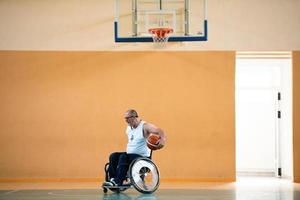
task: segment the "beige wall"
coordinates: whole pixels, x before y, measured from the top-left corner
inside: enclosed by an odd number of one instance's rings
[[[124,150],[126,141],[123,113],[129,108],[136,108],[144,120],[149,121],[164,129],[167,134],[167,144],[164,149],[154,154],[154,160],[160,168],[162,178],[175,180],[182,179],[230,181],[235,180],[235,127],[234,96],[235,52],[89,52],[14,52],[0,51],[0,143],[1,149],[0,180],[19,178],[97,178],[103,176],[103,168],[110,152]]]
[[[293,145],[294,149],[293,154],[294,161],[293,159],[294,167],[294,181],[300,183],[300,132],[300,127],[299,123],[300,119],[300,51],[294,51],[293,54]]]
[[[166,129],[169,138],[167,147],[155,156],[165,178],[188,178],[233,180],[235,176],[234,150],[234,53],[229,51],[225,52],[201,52],[197,50],[252,50],[256,51],[261,50],[300,50],[300,11],[300,1],[294,0],[277,1],[272,0],[230,1],[208,0],[209,40],[206,42],[184,43],[171,43],[165,48],[166,52],[135,52],[154,49],[152,44],[135,43],[131,44],[115,44],[113,36],[114,1],[110,0],[59,0],[1,0],[0,5],[0,52],[0,159],[0,178],[40,177],[49,178],[69,177],[74,178],[90,177],[94,178],[102,175],[102,166],[110,152],[116,149],[121,150],[125,142],[125,137],[119,138],[123,133],[124,129],[122,114],[128,107],[136,107],[144,118]],[[299,182],[299,133],[297,124],[298,98],[299,51],[295,51],[293,55],[294,73],[294,177]],[[183,167],[182,159],[186,152],[191,152],[189,156],[198,158],[197,165],[191,169]],[[180,164],[171,173],[168,169],[170,161]],[[138,90],[137,98],[132,95],[133,88]],[[55,50],[75,50],[75,52],[60,52]],[[129,74],[134,74],[134,79],[128,79]],[[191,50],[185,54],[182,50]],[[179,140],[179,134],[185,135]],[[161,63],[168,65],[161,68]],[[151,93],[157,93],[158,98]],[[128,50],[133,52],[119,52]]]
[[[114,11],[114,0],[10,0],[1,0],[0,5],[0,50],[112,50],[149,50],[153,49],[152,44],[135,43],[133,44],[115,44],[113,31]],[[300,17],[300,0],[295,0],[208,0],[208,42],[180,43],[170,43],[166,49],[171,50],[247,50],[272,50],[300,50],[300,25],[299,21]]]

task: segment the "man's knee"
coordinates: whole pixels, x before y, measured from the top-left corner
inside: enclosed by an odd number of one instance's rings
[[[110,162],[115,161],[117,161],[119,157],[119,154],[121,153],[115,152],[113,153],[109,156],[109,160]]]
[[[119,160],[119,165],[128,165],[128,160],[127,155],[128,154],[124,153],[120,155]]]

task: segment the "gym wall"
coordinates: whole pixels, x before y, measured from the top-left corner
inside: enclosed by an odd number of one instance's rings
[[[109,0],[28,0],[24,1],[20,0],[1,0],[0,7],[0,50],[7,50],[77,50],[81,51],[86,50],[100,50],[104,51],[127,50],[154,50],[152,43],[122,43],[116,44],[114,41],[114,31],[113,27],[115,7],[115,0]],[[228,1],[212,0],[208,0],[208,42],[171,43],[166,49],[171,50],[197,50],[268,51],[300,50],[300,25],[299,21],[300,17],[300,1],[296,0],[232,0]]]
[[[0,180],[16,179],[43,178],[47,180],[67,180],[63,178],[90,180],[103,176],[103,165],[111,151],[124,149],[125,145],[123,112],[130,107],[135,107],[144,119],[152,122],[165,129],[168,135],[168,144],[161,152],[155,153],[154,158],[162,171],[162,178],[172,180],[184,178],[192,178],[202,180],[234,180],[235,174],[234,145],[234,51],[283,51],[298,50],[293,53],[293,83],[294,147],[294,179],[300,183],[300,152],[299,103],[300,34],[299,11],[300,1],[290,0],[280,1],[266,0],[241,1],[237,0],[227,1],[210,0],[208,6],[209,33],[207,42],[187,43],[171,43],[166,48],[167,52],[152,52],[153,48],[152,44],[115,44],[113,35],[114,1],[110,0],[71,0],[50,1],[46,0],[30,0],[22,1],[2,0],[0,4],[0,158]],[[175,163],[176,169],[169,170],[171,161]]]
[[[136,108],[142,119],[151,122],[164,129],[167,135],[167,142],[165,148],[154,153],[153,158],[160,169],[162,180],[176,181],[183,180],[206,181],[235,181],[235,94],[235,52],[96,52],[60,52],[0,51],[0,144],[1,148],[0,181],[31,180],[77,180],[88,181],[103,180],[103,168],[111,151],[124,151],[126,143],[124,112],[129,108]]]
[[[300,123],[299,125],[300,117],[300,51],[294,51],[293,54],[293,149],[294,147],[293,155],[294,161],[293,159],[294,169],[294,181],[300,183],[300,131]]]

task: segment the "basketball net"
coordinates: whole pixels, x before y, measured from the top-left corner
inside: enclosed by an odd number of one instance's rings
[[[149,32],[152,36],[155,48],[156,47],[165,47],[167,42],[168,42],[169,36],[170,38],[170,33],[173,33],[173,29],[171,28],[152,28],[148,30],[150,31]]]

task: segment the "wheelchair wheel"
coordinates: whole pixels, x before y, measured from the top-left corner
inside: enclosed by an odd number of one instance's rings
[[[132,184],[139,192],[147,194],[152,193],[158,189],[159,185],[159,172],[157,167],[150,159],[146,158],[138,158],[134,161],[133,161],[129,168],[129,177]]]

